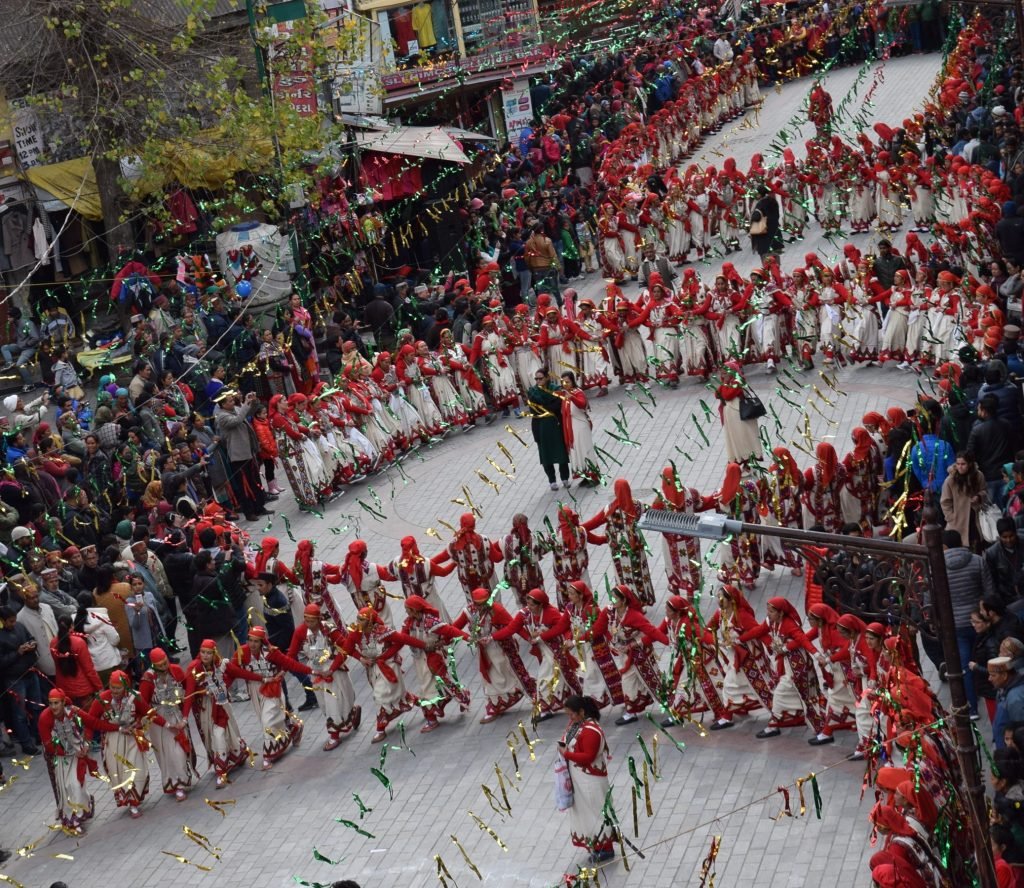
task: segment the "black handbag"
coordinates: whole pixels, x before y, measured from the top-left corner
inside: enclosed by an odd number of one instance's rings
[[[767,412],[763,403],[757,395],[753,393],[745,394],[740,396],[739,411],[740,419],[745,421],[750,420],[755,420],[760,418],[766,416]]]

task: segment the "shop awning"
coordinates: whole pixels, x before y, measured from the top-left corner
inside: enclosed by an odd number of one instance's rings
[[[410,127],[397,128],[386,132],[356,132],[356,139],[361,150],[424,158],[462,164],[470,163],[469,159],[448,133],[441,127]]]
[[[463,129],[452,127],[444,127],[445,131],[453,138],[461,141],[474,142],[497,142],[496,138],[492,136]]]
[[[85,157],[57,163],[30,167],[23,174],[32,184],[41,188],[85,218],[94,221],[101,220],[103,216],[95,174],[91,160]]]

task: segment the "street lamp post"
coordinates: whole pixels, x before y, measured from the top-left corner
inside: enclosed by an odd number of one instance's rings
[[[930,580],[931,602],[946,665],[955,730],[957,759],[966,793],[966,806],[973,838],[981,888],[998,888],[989,840],[987,813],[978,750],[969,716],[961,660],[956,639],[951,599],[942,543],[942,528],[935,522],[936,514],[933,506],[927,505],[923,514],[927,523],[921,528],[922,546],[884,539],[853,538],[836,534],[741,522],[717,513],[708,512],[692,514],[654,510],[645,511],[638,524],[641,530],[690,536],[720,541],[740,533],[778,538],[787,542],[843,551],[852,549],[880,558],[920,562]]]

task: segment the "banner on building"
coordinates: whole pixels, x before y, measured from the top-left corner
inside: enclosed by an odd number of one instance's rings
[[[502,106],[509,143],[513,145],[518,144],[520,134],[524,130],[533,126],[533,111],[528,79],[521,78],[514,81],[510,89],[502,90]]]

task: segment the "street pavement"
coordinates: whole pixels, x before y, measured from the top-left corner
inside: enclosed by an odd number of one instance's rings
[[[382,766],[382,747],[370,745],[374,708],[362,673],[353,676],[364,715],[362,728],[330,754],[321,751],[325,725],[319,712],[307,713],[304,744],[266,773],[244,768],[219,792],[208,773],[184,804],[160,797],[158,779],[138,821],[115,809],[109,785],[90,779],[98,811],[80,840],[52,830],[53,802],[43,758],[3,762],[10,782],[0,796],[0,847],[23,850],[2,872],[28,888],[62,880],[72,887],[154,885],[285,886],[300,878],[313,885],[350,877],[366,888],[439,884],[437,855],[459,888],[477,883],[470,861],[488,885],[552,887],[585,860],[570,844],[566,817],[553,808],[552,773],[562,716],[531,731],[527,705],[486,726],[477,723],[484,711],[473,652],[458,648],[458,673],[475,693],[470,713],[451,716],[430,736],[420,736],[421,715],[408,714],[404,738],[393,727]],[[654,887],[698,884],[713,837],[721,837],[716,884],[722,888],[752,884],[768,886],[868,885],[870,793],[861,800],[862,764],[845,762],[855,739],[843,733],[834,746],[808,747],[809,729],[790,730],[774,740],[754,739],[767,714],[741,718],[732,730],[707,735],[691,724],[663,733],[649,720],[618,728],[606,719],[616,806],[625,835],[644,852],[601,868],[601,885]],[[385,563],[398,555],[400,537],[413,533],[426,555],[439,550],[469,501],[483,513],[477,527],[486,535],[502,537],[519,511],[538,529],[565,500],[587,519],[610,499],[609,487],[550,492],[532,447],[528,420],[511,418],[448,439],[387,473],[355,486],[318,516],[300,514],[288,493],[280,499],[273,522],[248,526],[255,539],[273,533],[289,561],[299,538],[314,539],[321,559],[338,564],[357,535],[368,542],[370,560]],[[627,477],[637,497],[650,501],[662,467],[674,460],[684,484],[711,493],[723,476],[722,439],[713,395],[697,382],[686,380],[676,392],[654,387],[651,401],[613,386],[609,397],[593,401],[595,441],[609,453],[608,478]],[[919,378],[891,367],[841,369],[834,379],[788,370],[774,378],[752,368],[749,381],[779,418],[768,423],[772,439],[791,443],[802,466],[815,440],[832,439],[841,455],[849,449],[849,433],[865,411],[914,402]],[[870,119],[900,121],[924,99],[941,63],[937,55],[903,57],[867,71],[854,102],[860,106],[880,66],[884,74],[865,109]],[[700,155],[710,163],[731,152],[744,170],[753,151],[766,153],[777,131],[797,113],[811,84],[805,80],[767,93],[755,125],[735,122],[705,144]],[[628,763],[645,761],[638,735],[651,751],[658,736],[659,779],[650,781],[652,817],[639,804],[638,836],[634,836]],[[767,597],[782,593],[802,607],[801,580],[764,573],[750,599],[760,615]],[[789,818],[776,788],[816,773],[822,802],[818,819],[807,783],[805,814],[794,789]],[[821,238],[817,227],[782,255],[785,270],[801,264],[804,252],[820,249],[828,262],[839,249]],[[612,569],[607,548],[592,549],[591,574],[600,596]],[[840,69],[826,81],[837,105],[854,85],[858,69]],[[261,732],[248,702],[234,705],[244,737],[258,747]],[[651,567],[661,602],[666,595],[659,540],[651,540]],[[454,614],[463,596],[455,579],[441,581],[441,594]],[[742,274],[757,264],[748,244],[731,258]],[[503,813],[496,764],[507,779],[510,810]],[[580,295],[602,296],[603,282],[591,274]],[[207,839],[216,857],[186,835],[184,827]],[[476,824],[469,812],[481,818],[507,849]],[[710,580],[716,556],[704,543]],[[371,767],[384,773],[393,793],[372,773]],[[864,249],[878,238],[872,234],[856,241]],[[370,810],[362,817],[355,795]],[[649,616],[661,620],[660,603]],[[494,792],[492,806],[481,786]]]

